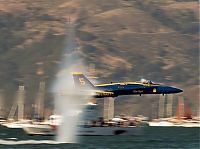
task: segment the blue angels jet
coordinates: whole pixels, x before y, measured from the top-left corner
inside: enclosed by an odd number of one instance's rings
[[[94,96],[95,98],[112,97],[116,97],[122,95],[133,95],[152,94],[171,94],[183,92],[181,89],[174,87],[162,85],[155,83],[149,80],[141,79],[141,81],[139,82],[130,82],[114,83],[104,84],[94,85],[80,72],[72,72],[73,76],[75,85],[76,88],[82,90],[91,90],[94,92]]]

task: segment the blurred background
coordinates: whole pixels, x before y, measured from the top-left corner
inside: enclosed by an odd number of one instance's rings
[[[34,112],[35,106],[35,102],[37,98],[44,98],[45,114],[50,115],[54,108],[53,96],[50,89],[58,69],[66,42],[68,24],[73,23],[79,54],[86,64],[88,72],[86,75],[95,77],[93,83],[104,83],[126,81],[137,81],[143,78],[149,79],[159,83],[176,86],[184,90],[183,96],[185,101],[190,107],[194,115],[198,115],[199,107],[199,31],[199,6],[198,1],[194,0],[146,0],[144,1],[138,0],[51,0],[0,0],[0,83],[1,115],[7,116],[13,104],[19,85],[25,86],[25,111],[26,117],[31,117]],[[140,114],[151,117],[155,107],[158,103],[159,96],[148,96],[126,96],[117,98],[115,102],[115,114],[123,114],[136,115]],[[98,100],[98,104],[102,105],[102,100]]]

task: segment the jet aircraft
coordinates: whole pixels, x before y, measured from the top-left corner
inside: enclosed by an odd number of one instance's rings
[[[81,90],[86,91],[92,90],[94,93],[94,95],[92,95],[96,98],[111,97],[116,97],[122,95],[139,95],[141,96],[143,94],[171,94],[183,92],[184,91],[180,89],[175,87],[163,85],[158,84],[153,82],[149,80],[141,79],[141,81],[139,82],[130,82],[114,83],[102,84],[94,85],[80,72],[72,72],[73,76],[75,85],[76,88]]]

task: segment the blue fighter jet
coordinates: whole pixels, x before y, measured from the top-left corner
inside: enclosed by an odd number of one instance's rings
[[[72,72],[73,75],[75,86],[77,89],[87,91],[92,90],[94,93],[93,97],[97,98],[112,97],[116,97],[122,95],[133,95],[152,94],[171,94],[183,92],[184,91],[180,89],[175,87],[163,85],[158,84],[153,82],[149,80],[141,79],[141,81],[139,82],[128,82],[116,83],[112,83],[104,84],[94,85],[80,72]]]

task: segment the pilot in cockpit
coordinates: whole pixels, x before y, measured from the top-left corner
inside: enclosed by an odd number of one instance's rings
[[[141,79],[141,82],[144,84],[153,84],[153,82],[151,80]]]
[[[153,84],[153,82],[151,80],[147,80],[147,84]]]

